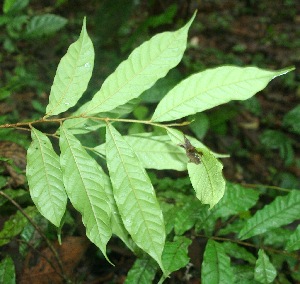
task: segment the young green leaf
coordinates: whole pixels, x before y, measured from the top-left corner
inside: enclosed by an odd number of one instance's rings
[[[87,33],[86,28],[86,20],[84,19],[81,33],[79,38],[77,41],[70,45],[66,54],[62,58],[58,66],[50,94],[49,103],[46,108],[46,116],[56,115],[65,111],[76,104],[86,89],[89,81],[91,77],[94,63],[94,51],[92,42]]]
[[[27,152],[27,162],[26,171],[31,197],[39,212],[47,219],[56,226],[59,227],[62,218],[66,210],[67,196],[62,179],[62,172],[60,166],[59,157],[55,152],[52,146],[51,142],[47,136],[38,130],[32,127],[31,130],[32,142]]]
[[[234,275],[232,269],[230,265],[230,258],[226,254],[222,245],[212,240],[209,240],[206,246],[204,254],[204,258],[202,264],[201,279],[201,283],[206,284],[217,284],[230,283],[234,283]]]
[[[255,270],[254,275],[255,280],[259,281],[261,283],[265,284],[269,283],[273,283],[274,280],[277,274],[276,270],[272,263],[270,262],[269,258],[265,253],[264,251],[260,249],[258,253],[258,258],[256,262]]]
[[[81,107],[79,113],[91,115],[111,110],[122,104],[132,99],[137,97],[152,86],[160,78],[164,77],[170,69],[176,66],[180,62],[186,48],[187,38],[187,33],[190,26],[195,17],[195,13],[191,20],[183,27],[177,31],[173,32],[166,32],[156,35],[133,51],[126,61],[122,62],[112,74],[106,79],[101,88],[95,95],[91,101]]]
[[[240,232],[239,237],[241,240],[246,239],[256,235],[261,234],[273,228],[277,228],[283,225],[289,224],[295,220],[299,219],[300,205],[300,192],[297,190],[293,190],[285,196],[281,196],[276,198],[273,202],[267,205],[262,209],[256,212],[254,216],[250,218]]]
[[[111,214],[110,207],[107,195],[105,191],[105,177],[101,168],[92,157],[89,156],[79,141],[65,128],[61,125],[60,132],[60,146],[61,152],[60,161],[63,174],[63,179],[67,194],[75,209],[79,211],[82,215],[84,224],[87,231],[87,236],[94,244],[98,246],[106,258],[106,245],[112,235],[110,222]]]
[[[166,242],[162,257],[163,264],[166,270],[170,273],[179,269],[187,265],[190,259],[188,256],[188,249],[189,245],[193,242],[191,240],[183,236],[180,236],[175,238],[173,242]]]
[[[113,187],[114,196],[122,219],[125,227],[130,234],[135,243],[142,249],[155,259],[164,272],[161,257],[165,240],[165,230],[162,212],[156,198],[154,190],[150,180],[146,172],[142,166],[137,156],[125,140],[110,123],[106,130],[106,153],[107,163]]]
[[[129,271],[125,281],[125,284],[147,284],[152,283],[153,280],[157,271],[158,265],[148,256],[145,257],[137,259],[132,267]]]
[[[174,120],[199,112],[209,109],[232,100],[245,100],[251,97],[256,93],[261,90],[274,78],[292,71],[295,68],[289,68],[277,71],[269,71],[253,67],[245,67],[224,66],[207,70],[193,75],[181,82],[171,90],[168,93],[159,103],[153,115],[152,120],[156,122]]]
[[[0,263],[0,283],[11,284],[15,284],[16,282],[15,268],[13,260],[12,261],[11,257],[5,257]]]
[[[290,237],[290,238],[286,245],[286,250],[291,251],[299,250],[300,248],[300,225],[298,225],[297,229],[294,231]]]
[[[209,150],[203,148],[201,151],[202,152],[200,164],[190,163],[189,162],[187,166],[190,179],[193,187],[196,193],[196,197],[204,204],[209,204],[210,208],[214,207],[219,201],[223,197],[225,190],[225,181],[222,174],[222,170],[223,166],[215,157]]]

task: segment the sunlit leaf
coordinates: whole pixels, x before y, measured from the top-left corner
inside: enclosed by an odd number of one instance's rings
[[[245,100],[251,97],[256,93],[264,88],[270,81],[276,77],[288,73],[295,68],[289,68],[277,71],[269,71],[253,67],[245,67],[223,66],[213,69],[209,69],[191,76],[181,82],[170,91],[159,103],[152,117],[152,121],[168,121],[177,119],[199,112],[209,109],[232,100]]]
[[[14,263],[11,257],[5,257],[0,263],[0,283],[11,284],[15,284],[16,282],[15,268]]]
[[[62,126],[61,128],[60,145],[61,152],[60,161],[63,174],[63,179],[67,194],[75,209],[82,213],[83,221],[87,231],[87,236],[94,244],[98,246],[104,255],[106,256],[106,245],[112,235],[110,222],[111,214],[108,198],[104,187],[107,185],[104,183],[105,177],[101,168],[94,159],[89,156],[81,144],[67,129]]]
[[[203,148],[202,150],[201,162],[200,164],[188,163],[188,171],[191,182],[196,193],[196,197],[204,204],[209,204],[210,208],[211,208],[217,204],[223,196],[225,191],[225,181],[222,174],[222,170],[223,166],[215,157],[210,151]]]
[[[230,258],[226,254],[222,245],[212,240],[209,240],[206,246],[204,254],[204,258],[202,263],[201,278],[201,284],[217,284],[230,283],[234,283],[234,275],[232,269],[230,265]]]
[[[46,108],[46,116],[56,115],[65,111],[76,104],[86,89],[89,81],[91,77],[94,63],[94,50],[92,42],[87,33],[86,28],[86,22],[84,18],[82,30],[79,38],[77,41],[70,45],[66,54],[62,58],[58,66],[50,94],[49,103]]]
[[[273,283],[274,280],[277,274],[275,267],[273,265],[270,261],[268,256],[266,255],[264,251],[260,249],[258,252],[258,258],[256,262],[255,270],[254,275],[255,280],[259,281],[261,283],[265,284],[269,283]]]
[[[293,190],[285,196],[281,196],[276,198],[273,202],[267,205],[262,209],[256,212],[245,224],[241,231],[240,230],[239,238],[246,239],[256,235],[261,234],[267,231],[272,228],[277,228],[283,225],[289,224],[295,220],[299,219],[300,205],[300,194],[299,190]]]
[[[184,236],[179,236],[181,237],[176,237],[173,242],[166,242],[162,257],[162,259],[165,269],[170,273],[179,269],[187,265],[190,259],[188,256],[188,248],[192,241]]]
[[[191,20],[182,28],[174,32],[166,32],[156,35],[133,51],[126,61],[121,63],[114,72],[106,79],[101,88],[95,95],[92,100],[80,108],[80,113],[90,115],[111,110],[119,105],[123,104],[132,99],[137,97],[152,86],[160,78],[164,77],[170,69],[174,67],[180,62],[186,47],[188,30],[195,16],[195,13]]]
[[[162,213],[155,195],[154,189],[148,176],[135,153],[125,140],[109,123],[106,130],[106,153],[107,163],[113,187],[114,196],[125,227],[130,234],[135,243],[142,249],[155,259],[162,269],[164,270],[162,265],[161,258],[165,240],[165,231]]]
[[[62,179],[62,172],[60,166],[59,157],[55,152],[52,146],[51,142],[47,136],[38,130],[32,127],[31,130],[32,142],[27,152],[27,162],[26,171],[31,197],[33,201],[42,215],[56,226],[59,227],[62,218],[66,209],[67,197]]]

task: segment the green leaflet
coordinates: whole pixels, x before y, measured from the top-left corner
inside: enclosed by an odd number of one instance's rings
[[[11,284],[15,284],[16,282],[15,268],[14,263],[11,257],[5,257],[0,263],[0,283]]]
[[[65,111],[76,104],[86,89],[89,81],[91,77],[94,63],[94,51],[92,42],[87,33],[86,28],[86,20],[84,19],[81,33],[79,38],[77,41],[70,45],[66,54],[62,58],[58,66],[50,94],[49,103],[46,108],[46,116],[56,115]]]
[[[175,237],[175,240],[172,242],[166,242],[166,244],[163,252],[162,259],[165,269],[170,273],[179,269],[187,265],[190,259],[188,256],[188,249],[189,245],[193,242],[191,240],[183,236]]]
[[[225,190],[225,181],[222,174],[222,170],[223,166],[215,157],[209,150],[203,148],[201,151],[203,154],[201,157],[201,164],[188,163],[187,167],[190,179],[193,187],[196,193],[196,197],[204,204],[209,204],[210,209],[217,204],[224,194]]]
[[[21,233],[24,228],[29,222],[27,218],[19,211],[17,211],[17,213],[11,216],[10,217],[4,224],[1,231],[0,232],[0,246],[4,245],[10,242],[12,238],[16,236]],[[38,213],[38,212],[35,206],[30,206],[22,210],[31,218],[33,219]]]
[[[289,68],[277,71],[269,71],[253,67],[245,67],[224,66],[207,70],[193,75],[184,80],[172,89],[168,93],[159,103],[153,115],[152,120],[156,122],[163,121],[168,121],[177,119],[199,112],[209,109],[232,100],[245,100],[251,97],[256,93],[261,90],[274,78],[294,70],[294,68]]]
[[[67,194],[75,209],[79,211],[82,215],[84,224],[87,230],[86,235],[93,243],[99,247],[102,252],[106,257],[106,245],[112,235],[110,222],[111,214],[108,198],[104,187],[108,185],[105,182],[105,177],[101,168],[94,159],[90,157],[80,143],[67,129],[62,126],[60,129],[60,146],[61,152],[60,161],[63,174],[63,179]]]
[[[154,278],[158,267],[154,260],[148,256],[144,256],[143,258],[138,258],[135,262],[131,269],[129,271],[125,281],[125,284],[145,284],[154,283],[152,282]]]
[[[299,250],[300,248],[300,225],[298,225],[297,229],[292,233],[289,240],[286,245],[286,250],[290,251]]]
[[[44,14],[42,15],[38,15],[31,18],[26,27],[25,37],[31,38],[35,38],[42,37],[42,36],[52,34],[61,29],[62,27],[66,25],[67,21],[67,19],[57,15],[51,14]]]
[[[160,78],[164,77],[170,69],[174,67],[180,62],[186,47],[188,30],[196,14],[194,14],[191,20],[182,28],[174,32],[166,32],[156,35],[133,51],[126,61],[122,62],[112,74],[106,79],[101,88],[95,95],[91,101],[81,107],[78,113],[91,115],[106,111],[112,110],[118,106],[123,104],[132,99],[137,97],[152,86]]]
[[[269,283],[273,283],[274,280],[277,274],[276,270],[272,263],[270,262],[269,258],[265,253],[264,251],[260,249],[258,253],[258,258],[256,262],[254,276],[255,280],[260,282],[261,283],[265,284]]]
[[[223,242],[222,245],[227,254],[237,259],[241,259],[246,261],[250,263],[251,264],[255,264],[257,258],[245,248],[241,246],[236,243],[227,241],[228,242]]]
[[[232,269],[230,265],[230,259],[225,253],[224,249],[222,245],[212,240],[208,240],[208,242],[205,249],[203,263],[202,261],[201,280],[201,284],[217,284],[230,283],[234,283],[234,275]]]
[[[262,209],[256,212],[255,215],[250,218],[240,232],[239,237],[241,240],[246,239],[256,235],[261,234],[273,228],[277,228],[283,225],[289,224],[295,220],[299,219],[300,205],[300,194],[299,190],[293,190],[285,196],[281,196],[276,198],[273,202],[267,205]]]
[[[27,152],[27,162],[26,171],[31,197],[39,212],[47,219],[56,226],[59,227],[62,218],[66,209],[67,197],[62,179],[62,173],[58,156],[55,152],[49,139],[45,134],[32,127],[31,130],[32,142]]]
[[[142,166],[137,156],[125,140],[110,123],[106,130],[106,153],[107,163],[113,187],[114,196],[122,219],[125,227],[130,234],[135,243],[142,249],[155,259],[164,272],[164,269],[161,261],[161,257],[164,246],[165,238],[165,230],[162,212],[156,198],[154,190],[150,180],[145,170]]]

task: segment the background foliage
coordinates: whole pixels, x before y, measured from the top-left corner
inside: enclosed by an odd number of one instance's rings
[[[217,152],[230,153],[231,159],[223,159],[225,176],[228,180],[246,183],[247,189],[236,184],[227,184],[227,192],[235,195],[222,198],[222,202],[208,215],[203,213],[202,205],[194,199],[188,180],[182,175],[172,171],[163,176],[154,170],[149,174],[161,203],[166,222],[166,231],[177,236],[165,246],[167,256],[182,260],[180,265],[169,270],[175,270],[186,265],[182,270],[172,275],[173,279],[200,279],[200,270],[203,282],[208,281],[205,276],[211,264],[220,265],[213,268],[225,279],[234,273],[237,281],[257,281],[261,283],[269,283],[275,280],[289,283],[300,278],[296,264],[300,261],[294,253],[284,254],[285,250],[299,250],[297,223],[293,225],[288,217],[299,212],[297,195],[293,191],[281,199],[279,191],[266,185],[295,189],[299,188],[299,153],[298,136],[299,106],[297,73],[292,72],[271,84],[265,92],[245,103],[233,103],[188,117],[195,122],[185,127],[184,132],[200,139]],[[96,52],[95,71],[86,93],[91,96],[100,87],[101,83],[128,54],[132,49],[157,32],[182,26],[194,9],[198,7],[199,13],[191,29],[188,51],[179,67],[143,94],[139,107],[135,108],[131,118],[148,119],[158,101],[181,79],[192,73],[222,64],[253,65],[275,69],[299,64],[299,44],[295,28],[297,21],[297,1],[280,1],[271,7],[268,1],[243,3],[238,1],[226,4],[194,1],[190,6],[180,3],[169,5],[167,1],[162,5],[156,1],[115,1],[116,5],[111,5],[111,1],[91,1],[86,5],[79,4],[75,7],[66,1],[57,1],[55,5],[46,5],[32,1],[14,10],[10,5],[16,1],[6,1],[1,20],[1,40],[4,44],[1,50],[1,96],[4,112],[1,118],[3,123],[39,118],[44,112],[56,68],[68,45],[76,40],[83,16],[88,14],[88,26],[96,49],[103,52]],[[35,235],[33,226],[3,197],[1,211],[2,221],[12,229],[2,231],[2,236],[9,242],[13,236],[20,236],[15,239],[39,248],[41,239]],[[24,186],[11,190],[4,175],[2,181],[2,191],[15,200],[51,240],[56,238],[56,231],[30,207],[32,203]],[[158,268],[146,256],[138,258],[128,276],[127,283],[139,273],[143,283],[151,283]],[[109,247],[109,256],[117,264],[114,279],[127,274],[128,266],[121,264],[124,256],[132,263],[135,258],[116,248],[123,247],[115,240]],[[237,245],[229,241],[235,233],[245,239],[251,236],[245,233],[259,222],[265,224],[263,216],[269,216],[277,225],[271,226],[265,232],[258,226],[257,231],[262,235],[245,240]],[[106,273],[98,268],[102,258],[93,247],[82,267],[96,277],[101,277]],[[63,230],[65,235],[82,235],[78,217],[72,210],[64,216],[66,222]],[[124,134],[133,134],[148,131],[147,126],[136,124],[132,125],[117,123],[116,127]],[[28,148],[29,138],[22,134],[1,130],[1,137],[6,140],[17,141]],[[4,257],[11,254],[7,247],[1,265],[8,268],[3,275],[13,274],[10,260]],[[80,137],[86,146],[92,145],[104,135],[95,135],[86,142],[84,134]],[[38,29],[45,31],[48,19],[56,29],[43,34]],[[210,254],[215,249],[222,261],[217,264]],[[23,257],[29,254],[30,248],[19,247]],[[271,273],[264,275],[261,271],[261,267],[267,267]],[[203,270],[200,269],[199,255],[203,256]],[[152,129],[157,136],[162,134],[159,129]],[[189,261],[185,254],[190,245]],[[205,245],[207,237],[215,239]],[[52,128],[47,126],[43,131],[51,132]],[[87,127],[93,127],[93,121],[89,121]],[[273,207],[263,206],[273,201]],[[109,30],[102,28],[108,25],[113,28]],[[233,200],[244,200],[243,205]],[[249,218],[248,227],[242,228]],[[78,278],[88,274],[80,272]],[[266,214],[258,210],[264,207]],[[182,258],[176,255],[184,253]],[[230,270],[229,256],[232,263]],[[126,272],[120,271],[123,266]],[[266,186],[253,185],[258,183]],[[187,265],[190,261],[194,266]]]

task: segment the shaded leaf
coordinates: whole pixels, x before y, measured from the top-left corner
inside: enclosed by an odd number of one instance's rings
[[[101,168],[94,159],[89,156],[86,151],[80,143],[67,129],[62,126],[60,129],[60,146],[61,152],[60,161],[63,174],[63,179],[67,194],[74,208],[82,214],[84,224],[87,230],[86,235],[93,243],[99,247],[102,252],[106,257],[106,245],[112,235],[110,222],[111,214],[108,198],[104,187],[108,185],[104,183],[105,177]]]
[[[39,212],[47,219],[56,226],[59,227],[62,218],[66,209],[67,197],[62,179],[62,172],[60,166],[59,156],[56,154],[48,137],[38,130],[32,127],[31,132],[32,142],[27,152],[27,162],[26,171],[31,197]]]
[[[125,227],[136,244],[156,260],[162,269],[161,256],[163,250],[165,238],[165,231],[162,213],[155,195],[154,189],[146,172],[140,163],[137,156],[128,144],[112,125],[108,124],[106,132],[106,153],[107,163],[113,187],[114,196],[122,219]]]
[[[226,254],[222,245],[212,240],[209,240],[206,246],[204,254],[204,258],[202,263],[201,278],[201,283],[206,284],[212,284],[221,283],[219,284],[228,283],[234,283],[234,275],[232,269],[230,265],[230,258]]]
[[[196,197],[204,204],[209,204],[210,208],[214,207],[220,200],[223,196],[225,191],[225,181],[222,174],[222,170],[223,166],[215,157],[210,151],[205,149],[201,149],[202,153],[201,160],[201,164],[188,163],[188,171],[191,182],[196,193]]]
[[[290,251],[299,250],[300,248],[300,225],[298,225],[297,229],[294,231],[290,237],[290,238],[286,245],[286,250]]]
[[[245,67],[223,66],[216,68],[207,70],[193,75],[182,81],[170,91],[159,103],[153,115],[152,121],[168,121],[177,119],[199,112],[206,110],[233,100],[245,100],[251,97],[256,93],[264,88],[270,81],[276,77],[288,73],[295,68],[289,68],[277,71],[269,71],[253,67]]]
[[[190,259],[188,255],[188,248],[192,241],[184,236],[179,236],[181,237],[176,237],[173,242],[166,242],[162,257],[163,264],[166,270],[170,273],[179,269],[187,265],[188,264]]]
[[[19,210],[17,213],[13,215],[5,222],[3,227],[1,231],[0,232],[0,246],[4,245],[10,242],[12,238],[16,236],[21,233],[21,232],[29,221],[26,218]],[[37,213],[36,207],[32,206],[30,206],[22,210],[30,217],[33,218]]]
[[[66,25],[67,21],[67,19],[57,15],[51,14],[44,14],[42,15],[38,15],[31,18],[26,27],[25,37],[34,38],[42,37],[43,36],[52,34],[59,30]]]
[[[243,247],[242,247],[235,243],[231,242],[223,242],[222,245],[223,246],[226,253],[227,254],[232,257],[237,259],[241,259],[246,261],[252,264],[255,264],[256,260],[256,259],[252,253],[251,253]]]
[[[195,16],[195,13],[191,20],[182,28],[174,32],[165,32],[154,36],[149,41],[145,42],[131,53],[127,60],[121,63],[113,73],[106,79],[101,88],[95,95],[91,101],[81,107],[79,113],[92,115],[102,112],[111,110],[123,104],[132,99],[137,97],[152,86],[158,79],[163,77],[167,74],[169,70],[176,66],[180,62],[186,46],[188,30]]]
[[[296,190],[292,190],[290,193],[285,196],[281,196],[276,198],[273,202],[267,205],[262,209],[256,212],[246,223],[240,232],[239,237],[241,240],[246,239],[256,235],[261,234],[273,228],[277,228],[283,225],[289,224],[295,220],[299,219],[300,205],[300,192]]]
[[[155,276],[157,270],[157,266],[155,262],[151,258],[146,256],[146,257],[141,258],[137,259],[132,267],[129,271],[125,281],[125,284],[147,284],[152,283],[153,280]]]
[[[291,130],[292,131],[297,134],[300,134],[300,122],[299,124],[300,118],[300,105],[298,105],[286,114],[285,115],[283,119],[283,125],[286,127],[290,128]]]
[[[94,52],[93,45],[86,31],[86,20],[84,19],[80,36],[78,40],[69,46],[67,53],[62,58],[58,66],[50,94],[49,103],[46,108],[46,116],[56,115],[65,111],[76,104],[86,89],[89,81],[91,77],[94,63]]]
[[[19,197],[23,197],[28,195],[28,191],[27,191],[23,189],[2,189],[4,190],[0,190],[11,198],[13,199],[17,199]],[[0,196],[0,207],[8,201],[8,199],[1,195]]]
[[[14,263],[11,257],[5,257],[0,263],[0,283],[11,284],[15,284],[16,282],[15,268]]]
[[[265,253],[264,251],[260,249],[258,253],[258,258],[256,262],[255,270],[254,275],[255,280],[259,281],[261,283],[265,284],[269,283],[273,283],[274,280],[277,274],[276,270],[272,263],[270,262],[269,258]]]

